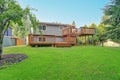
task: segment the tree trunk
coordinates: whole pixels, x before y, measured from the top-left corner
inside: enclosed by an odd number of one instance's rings
[[[4,34],[0,34],[0,61],[2,57],[3,47],[2,47]]]
[[[0,48],[0,61],[2,57],[2,47],[1,47]],[[1,44],[0,45],[1,46]]]
[[[101,41],[102,47],[104,47],[104,43],[105,42]]]

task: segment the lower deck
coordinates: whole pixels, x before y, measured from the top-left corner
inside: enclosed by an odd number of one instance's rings
[[[65,37],[61,36],[47,35],[39,35],[33,34],[29,34],[28,39],[28,45],[33,45],[33,46],[37,45],[40,46],[44,45],[57,46],[69,46],[77,44],[76,43],[76,37]]]
[[[67,47],[73,46],[69,43],[65,42],[52,42],[54,43],[48,42],[42,42],[38,43],[32,43],[28,45],[35,46],[47,46],[60,47],[64,47],[62,46]]]

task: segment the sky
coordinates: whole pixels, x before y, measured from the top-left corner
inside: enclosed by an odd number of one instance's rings
[[[27,6],[31,6],[29,7],[34,8],[38,10],[39,11],[36,11],[32,12],[36,15],[37,19],[41,22],[56,22],[66,24],[72,24],[73,21],[75,21],[77,27],[81,27],[85,25],[86,23],[86,25],[90,25],[92,23],[99,24],[101,20],[101,18],[103,15],[103,10],[102,10],[106,4],[107,5],[110,1],[111,0],[17,0],[22,7],[25,8]]]

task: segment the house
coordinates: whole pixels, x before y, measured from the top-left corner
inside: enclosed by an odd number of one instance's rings
[[[38,28],[35,33],[36,34],[29,34],[28,39],[28,45],[50,45],[55,46],[60,44],[61,45],[68,46],[77,44],[76,43],[76,37],[74,37],[75,43],[72,43],[72,44],[69,42],[68,41],[67,39],[69,39],[67,38],[71,39],[69,38],[74,36],[70,36],[68,37],[68,36],[63,34],[63,30],[66,28],[71,27],[71,28],[75,28],[75,26],[67,24],[55,23],[41,22],[40,23],[40,24]],[[42,33],[43,34],[40,34],[40,30]],[[73,40],[72,42],[74,42]]]
[[[12,36],[12,28],[7,28],[9,29],[5,32],[3,40],[3,47],[13,46],[20,45],[24,45],[24,39],[19,38],[15,37]]]
[[[85,37],[85,43],[87,43],[87,36],[89,39],[89,36],[92,36],[92,38],[95,33],[95,29],[93,28],[88,28],[80,27],[78,30],[75,26],[68,24],[53,23],[41,22],[40,22],[39,26],[34,33],[33,35],[33,33],[28,35],[28,45],[35,46],[35,45],[39,46],[44,45],[59,46],[69,46],[76,45],[77,41],[77,37]],[[40,34],[40,30],[42,33],[43,34]]]
[[[9,29],[5,32],[3,40],[3,47],[13,46],[13,42],[11,38],[12,36],[12,28],[7,28]]]
[[[12,36],[12,28],[8,28],[8,29],[5,33],[4,35],[7,36]]]

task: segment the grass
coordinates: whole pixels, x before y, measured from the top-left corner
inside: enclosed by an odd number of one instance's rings
[[[3,69],[0,70],[0,80],[120,80],[120,48],[109,48],[105,47],[83,46],[67,48],[62,48],[44,47],[34,48],[23,46],[19,46],[17,47],[13,47],[5,48],[4,51],[5,54],[12,53],[10,54],[22,53],[26,54],[28,57],[29,58],[25,60],[20,63],[8,66],[7,68]]]

